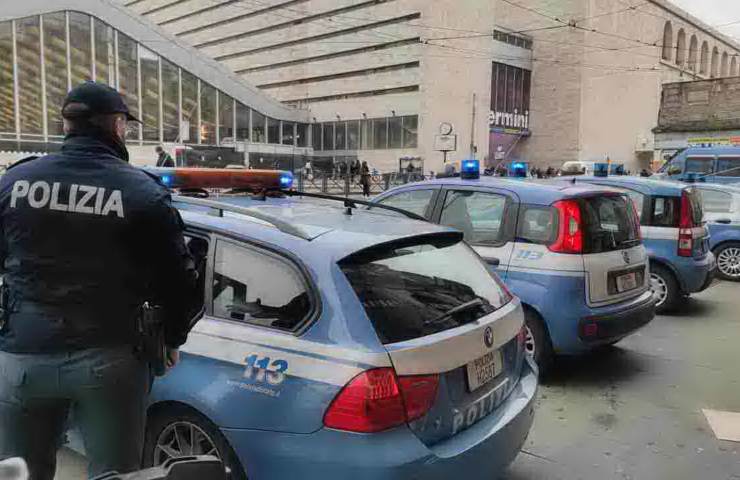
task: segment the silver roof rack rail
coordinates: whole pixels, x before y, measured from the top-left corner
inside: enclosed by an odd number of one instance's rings
[[[312,236],[307,233],[300,228],[285,221],[275,216],[260,212],[250,208],[233,205],[227,203],[203,199],[177,195],[173,195],[172,200],[173,204],[183,204],[209,208],[216,211],[217,216],[224,217],[224,212],[232,213],[247,216],[267,223],[273,226],[282,232],[305,240],[311,240]]]

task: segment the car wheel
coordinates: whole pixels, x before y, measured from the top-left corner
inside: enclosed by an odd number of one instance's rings
[[[677,281],[672,273],[664,267],[657,265],[651,265],[650,280],[650,285],[656,300],[656,313],[663,313],[668,312],[675,308],[682,297]]]
[[[525,341],[524,343],[525,353],[533,357],[539,368],[541,374],[547,374],[551,369],[554,359],[554,354],[549,334],[539,314],[528,308],[524,310],[525,314]]]
[[[715,249],[714,253],[716,257],[717,267],[717,272],[719,277],[725,280],[734,281],[740,281],[740,243],[726,243]]]
[[[223,435],[215,425],[204,417],[188,409],[175,406],[157,411],[148,418],[144,450],[144,463],[145,467],[159,466],[169,459],[186,456],[201,455],[210,455],[218,457],[230,471],[230,480],[246,480],[246,475],[235,453]]]

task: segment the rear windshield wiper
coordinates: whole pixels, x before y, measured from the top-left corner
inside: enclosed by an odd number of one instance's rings
[[[491,305],[486,301],[479,297],[452,308],[448,310],[440,315],[430,320],[424,322],[425,325],[432,325],[438,323],[447,318],[453,315],[487,305]]]

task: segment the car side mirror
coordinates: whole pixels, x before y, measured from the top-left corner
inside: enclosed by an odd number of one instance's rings
[[[726,224],[731,224],[732,222],[732,220],[727,218],[723,218],[715,220],[715,223]]]
[[[497,268],[500,266],[500,259],[495,257],[485,257],[484,259],[488,265]]]

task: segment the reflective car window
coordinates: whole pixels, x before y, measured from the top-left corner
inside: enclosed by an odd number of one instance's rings
[[[522,241],[539,244],[548,244],[552,243],[557,235],[557,229],[558,219],[556,210],[551,207],[540,207],[526,206],[523,209],[519,219],[517,231],[517,241]]]
[[[464,190],[447,192],[440,223],[462,231],[466,242],[477,245],[493,245],[501,243],[503,236],[502,226],[504,219],[506,207],[506,197],[502,195]]]
[[[213,286],[213,314],[218,317],[286,330],[294,330],[302,324],[312,310],[311,300],[301,273],[286,261],[273,254],[250,248],[242,247],[220,240],[216,245]]]
[[[702,189],[699,193],[700,193],[704,210],[711,213],[731,213],[732,195],[715,190]]]
[[[409,340],[455,328],[474,321],[496,310],[512,299],[470,247],[456,239],[451,242],[440,236],[443,241],[429,241],[400,245],[383,245],[371,252],[360,252],[341,261],[340,266],[356,293],[381,340],[385,344]],[[468,308],[455,309],[470,303]]]
[[[692,158],[687,158],[686,161],[686,169],[685,169],[687,173],[696,173],[705,174],[713,172],[713,158],[694,157]]]
[[[721,157],[718,159],[717,172],[717,176],[736,177],[740,177],[740,157]]]
[[[435,191],[432,189],[416,189],[414,190],[403,191],[379,200],[379,203],[390,206],[406,210],[422,216],[427,216],[428,210]]]

